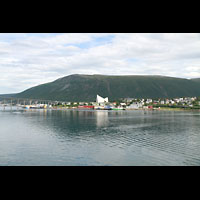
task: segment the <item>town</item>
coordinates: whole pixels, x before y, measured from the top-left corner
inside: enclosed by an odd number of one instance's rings
[[[121,98],[114,101],[109,102],[109,101],[108,97],[104,98],[98,95],[97,94],[96,101],[97,102],[71,102],[53,101],[49,101],[41,100],[41,102],[34,100],[20,101],[24,103],[19,103],[19,98],[18,100],[14,99],[12,99],[6,103],[4,99],[0,101],[0,106],[4,107],[14,106],[21,107],[27,109],[82,109],[89,110],[87,109],[102,110],[134,110],[143,109],[147,110],[170,109],[200,109],[200,97],[192,97],[172,98],[168,99],[168,98],[149,99],[127,98]]]
[[[56,107],[65,108],[73,108],[86,109],[107,110],[128,110],[149,109],[153,109],[172,108],[193,109],[200,109],[200,97],[189,97],[175,98],[167,99],[169,98],[147,99],[127,98],[122,98],[112,102],[109,102],[108,97],[104,98],[100,97],[102,96],[97,95],[96,102],[69,102],[65,103],[65,102],[55,105]]]

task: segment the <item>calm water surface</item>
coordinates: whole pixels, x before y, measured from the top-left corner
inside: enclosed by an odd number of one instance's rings
[[[64,111],[54,110],[8,110],[0,110],[0,166],[15,165],[70,165],[74,166],[81,165],[129,165],[133,166],[156,165],[200,165],[200,112],[168,111],[86,111],[68,110]]]

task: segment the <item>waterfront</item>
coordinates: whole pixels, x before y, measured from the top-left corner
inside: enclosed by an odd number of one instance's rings
[[[111,111],[102,110],[97,111],[93,110],[86,111],[82,110],[18,110],[14,108],[11,110],[0,111],[0,166],[15,165],[70,165],[74,166],[101,165],[105,166],[114,165],[124,166],[125,165],[138,166],[148,165],[152,166],[157,165],[200,165],[200,112],[180,111],[147,111],[143,110],[125,111]]]

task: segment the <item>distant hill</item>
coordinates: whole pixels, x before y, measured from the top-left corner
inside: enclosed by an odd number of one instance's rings
[[[0,100],[2,100],[4,98],[15,97],[17,95],[13,93],[14,94],[0,94]]]
[[[77,75],[75,74],[61,78],[55,81],[37,86],[29,89],[14,96],[21,98],[45,99],[48,100],[75,101],[96,101],[96,95],[99,94],[100,96],[107,97],[111,100],[122,98],[168,98],[189,96],[200,96],[200,81],[194,79],[190,80],[186,79],[169,77],[161,76],[119,76],[97,75]]]
[[[0,97],[12,97],[18,94],[16,93],[17,94],[11,93],[13,94],[0,94]]]

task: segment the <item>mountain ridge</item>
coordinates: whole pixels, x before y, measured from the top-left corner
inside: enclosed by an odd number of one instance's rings
[[[33,87],[15,95],[16,97],[21,98],[28,98],[52,100],[67,101],[95,101],[97,93],[103,97],[108,96],[110,100],[113,100],[121,98],[164,98],[190,96],[200,96],[200,79],[190,79],[171,77],[167,76],[153,75],[106,75],[96,74],[92,75],[78,74],[74,74],[62,77],[54,81]]]

